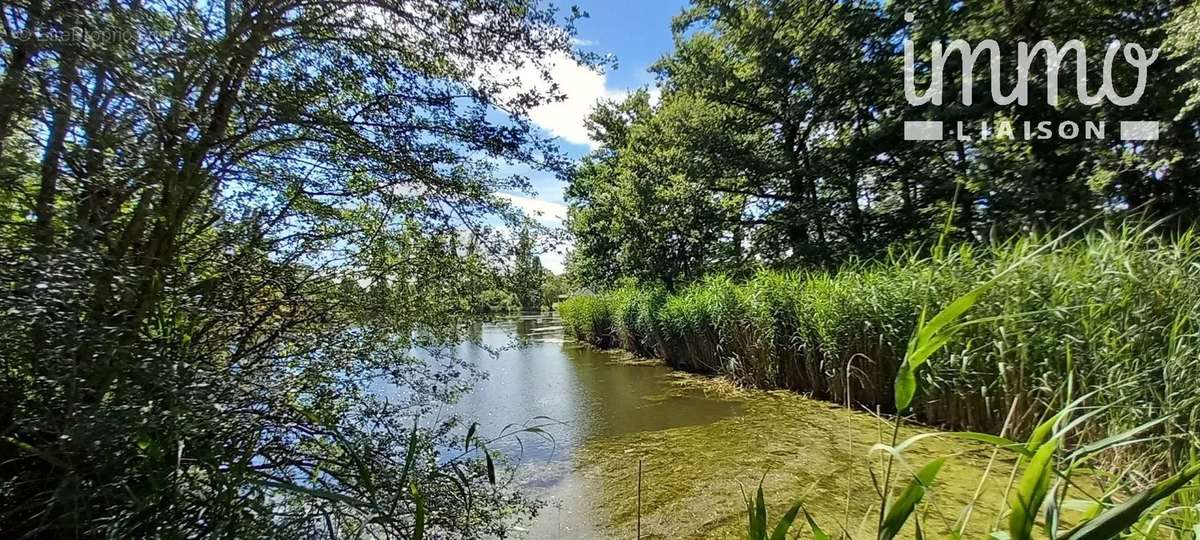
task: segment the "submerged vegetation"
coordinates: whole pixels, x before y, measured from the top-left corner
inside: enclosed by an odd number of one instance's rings
[[[676,383],[680,389],[700,389],[740,404],[740,414],[714,422],[602,438],[588,443],[581,453],[581,468],[606,494],[596,508],[609,525],[609,538],[632,537],[639,516],[634,495],[637,484],[637,458],[643,461],[641,513],[642,538],[745,538],[746,517],[739,501],[761,481],[772,520],[777,519],[799,498],[825,529],[846,529],[856,538],[869,538],[878,510],[868,469],[873,461],[867,453],[873,445],[885,441],[891,428],[884,420],[785,392],[765,392],[751,389],[734,392],[724,389],[719,380],[681,375]],[[928,439],[908,450],[908,460],[918,464],[941,457],[947,458],[933,499],[947,520],[929,521],[929,538],[939,538],[952,527],[957,509],[971,503],[976,486],[982,481],[989,488],[975,500],[975,515],[965,526],[973,539],[982,536],[1003,507],[1003,486],[1013,464],[1012,456],[1000,456],[985,479],[989,458],[986,445],[946,439]],[[927,434],[931,431],[910,425],[900,428],[902,438]],[[798,538],[811,539],[806,530]],[[803,516],[792,533],[799,532]]]
[[[977,300],[966,323],[918,375],[921,395],[911,413],[922,422],[986,432],[1027,436],[1040,421],[1069,403],[1068,386],[1108,407],[1104,414],[1090,415],[1077,430],[1081,437],[1104,437],[1165,417],[1148,435],[1154,443],[1132,444],[1106,455],[1109,465],[1131,467],[1135,484],[1174,473],[1174,464],[1186,462],[1195,446],[1200,398],[1194,375],[1200,368],[1195,346],[1200,310],[1200,248],[1191,232],[1168,241],[1148,228],[1128,226],[1088,234],[1046,250],[1050,237],[1033,235],[988,248],[960,245],[923,257],[896,254],[883,262],[848,265],[835,272],[760,272],[742,283],[717,275],[670,294],[659,288],[626,286],[602,295],[575,297],[559,306],[566,328],[580,339],[602,347],[621,347],[640,355],[658,357],[677,368],[726,376],[748,386],[795,390],[822,399],[872,410],[895,411],[894,382],[923,305],[943,306],[994,277],[1001,275]]]

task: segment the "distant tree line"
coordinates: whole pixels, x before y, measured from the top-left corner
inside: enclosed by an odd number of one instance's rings
[[[554,304],[574,289],[567,276],[556,274],[541,264],[541,253],[547,242],[554,242],[554,235],[547,228],[525,221],[508,243],[509,249],[505,257],[494,261],[485,267],[491,270],[491,286],[474,299],[476,313],[483,316],[512,315],[521,312],[534,312],[552,308]],[[470,257],[480,260],[477,253],[472,253]]]
[[[855,257],[875,257],[895,243],[925,243],[940,233],[948,215],[955,238],[975,241],[1073,224],[1097,214],[1119,216],[1131,210],[1185,226],[1200,218],[1199,77],[1200,9],[1194,4],[1161,0],[1055,1],[1022,0],[952,1],[695,0],[674,22],[676,49],[653,65],[662,93],[657,101],[645,90],[595,108],[588,124],[599,147],[579,164],[568,188],[569,224],[577,242],[569,266],[583,282],[607,286],[624,277],[665,283],[669,288],[712,271],[738,272],[761,266],[831,265]],[[904,97],[904,38],[914,40],[918,88],[929,87],[930,43],[962,38],[975,45],[988,38],[1000,43],[1002,90],[1009,93],[1017,81],[1017,43],[1049,39],[1062,48],[1070,40],[1082,40],[1088,52],[1087,75],[1092,93],[1101,85],[1106,47],[1115,40],[1163,50],[1151,68],[1144,96],[1133,106],[1083,105],[1075,96],[1076,60],[1069,55],[1060,68],[1058,107],[1047,105],[1046,55],[1040,55],[1030,69],[1029,104],[998,105],[990,98],[989,56],[976,61],[972,105],[961,104],[962,56],[955,54],[945,66],[944,105],[911,106]],[[1108,122],[1106,139],[1012,140],[985,138],[906,141],[904,120],[942,120],[950,127],[961,121],[976,129],[980,122]],[[1159,140],[1132,143],[1117,138],[1118,120],[1157,120],[1163,124]],[[1131,94],[1138,72],[1117,54],[1113,82],[1120,95]]]

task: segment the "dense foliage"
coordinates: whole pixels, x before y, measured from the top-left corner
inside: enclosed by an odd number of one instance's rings
[[[1161,0],[1113,1],[950,1],[696,0],[675,20],[676,48],[655,65],[662,92],[657,103],[644,91],[598,107],[591,118],[592,136],[601,146],[577,167],[568,192],[570,227],[577,241],[571,269],[589,286],[608,287],[624,276],[661,283],[672,289],[716,270],[742,275],[756,267],[792,268],[799,264],[833,266],[852,257],[875,257],[895,243],[929,243],[952,208],[955,238],[977,241],[1071,225],[1098,213],[1120,214],[1134,208],[1186,228],[1198,218],[1200,190],[1197,101],[1197,6]],[[994,104],[986,54],[976,61],[973,104],[961,103],[962,59],[954,54],[944,70],[945,105],[910,106],[904,96],[902,39],[912,38],[917,55],[918,88],[927,89],[931,42],[962,38],[974,45],[991,38],[1000,44],[1004,93],[1016,86],[1017,43],[1048,39],[1060,46],[1079,39],[1088,50],[1087,76],[1093,90],[1100,84],[1105,48],[1114,40],[1163,49],[1150,69],[1145,95],[1133,106],[1079,104],[1074,91],[1076,63],[1070,58],[1063,62],[1058,107],[1048,106],[1045,55],[1031,66],[1027,106]],[[917,142],[903,139],[904,120],[962,121],[977,132],[979,122],[1107,121],[1106,139],[1005,140],[999,137]],[[1159,120],[1164,126],[1159,140],[1129,145],[1115,134],[1117,120]],[[1113,79],[1122,96],[1129,94],[1137,79],[1133,68],[1118,58]]]
[[[417,361],[412,349],[456,340],[482,292],[497,286],[493,269],[508,252],[485,225],[514,214],[493,192],[526,189],[525,178],[498,176],[497,164],[516,162],[557,170],[562,163],[552,143],[535,135],[524,114],[553,97],[512,76],[523,69],[544,74],[547,55],[571,54],[571,23],[537,0],[296,2],[290,0],[183,2],[6,1],[0,95],[0,537],[226,538],[469,537],[500,535],[534,506],[507,487],[477,446],[447,439],[455,424],[417,424],[416,417],[460,391],[469,374],[457,360]]]
[[[547,271],[542,267],[538,253],[539,251],[534,234],[529,226],[525,226],[519,231],[512,253],[512,270],[508,277],[509,290],[515,295],[522,310],[539,310],[543,304],[542,297],[542,290],[547,278]]]
[[[1064,408],[1071,397],[1096,392],[1089,402],[1111,407],[1104,414],[1092,416],[1079,433],[1096,440],[1162,417],[1169,418],[1153,433],[1167,438],[1112,454],[1118,462],[1155,477],[1190,459],[1200,427],[1194,374],[1200,367],[1195,344],[1200,331],[1200,247],[1191,232],[1170,243],[1146,230],[1127,227],[1093,234],[1050,250],[1045,237],[1030,237],[985,249],[962,245],[928,258],[894,256],[888,262],[846,266],[835,272],[782,273],[764,270],[743,283],[716,275],[671,295],[660,288],[623,287],[606,294],[575,297],[559,306],[566,327],[580,339],[605,347],[621,347],[644,356],[655,356],[683,369],[726,375],[751,386],[797,390],[835,402],[888,411],[893,407],[893,383],[922,306],[942,306],[998,275],[1002,276],[978,299],[960,333],[928,362],[914,414],[926,422],[997,433],[1006,425],[1009,434],[1023,436],[1051,412]]]

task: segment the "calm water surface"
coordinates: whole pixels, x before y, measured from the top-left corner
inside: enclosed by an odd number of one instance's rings
[[[711,423],[740,413],[740,403],[707,397],[698,391],[681,388],[671,383],[669,368],[655,365],[631,365],[619,361],[619,353],[594,350],[564,337],[560,320],[554,315],[528,315],[481,325],[475,337],[486,347],[500,350],[498,354],[468,343],[459,347],[458,353],[488,375],[443,414],[456,414],[468,421],[478,421],[481,436],[492,437],[511,424],[554,424],[544,428],[554,439],[553,443],[533,434],[498,442],[492,446],[519,461],[518,478],[524,488],[549,503],[524,536],[531,538],[584,538],[603,537],[593,509],[598,490],[575,466],[575,451],[588,441],[607,437]]]
[[[553,443],[531,434],[490,445],[518,463],[516,481],[522,490],[549,503],[534,521],[516,534],[517,538],[582,539],[632,536],[638,522],[635,500],[639,459],[645,463],[641,524],[644,538],[738,538],[744,536],[742,490],[763,480],[770,501],[786,503],[799,497],[828,524],[844,515],[843,527],[851,528],[876,507],[867,468],[869,448],[878,441],[887,427],[876,418],[789,393],[753,392],[753,399],[733,399],[704,394],[699,384],[680,384],[679,375],[660,365],[632,365],[622,353],[598,351],[564,338],[560,319],[549,314],[516,317],[479,326],[473,339],[499,354],[465,343],[456,352],[487,375],[454,405],[439,412],[479,423],[479,435],[490,439],[511,424],[556,422],[545,429],[554,439]],[[962,508],[973,495],[985,465],[979,454],[959,441],[930,439],[909,455],[917,464],[941,456],[959,456],[941,473],[938,497],[946,501],[946,508]],[[1003,504],[1003,497],[986,497],[978,503],[979,522]],[[900,432],[904,439],[921,431],[907,426]]]

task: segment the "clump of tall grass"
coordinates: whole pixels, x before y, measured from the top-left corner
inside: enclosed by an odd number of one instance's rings
[[[974,503],[955,512],[938,507],[936,482],[946,459],[935,459],[918,468],[906,461],[906,450],[928,437],[957,437],[993,445],[998,453],[1010,453],[1018,464],[1005,489],[1008,505],[993,523],[983,525],[990,539],[1027,540],[1041,538],[1070,540],[1159,539],[1195,539],[1200,532],[1193,497],[1195,479],[1200,476],[1200,462],[1192,460],[1174,474],[1148,487],[1133,490],[1119,477],[1110,483],[1094,478],[1089,464],[1097,455],[1117,449],[1142,435],[1161,421],[1151,421],[1127,431],[1095,441],[1068,443],[1072,431],[1082,424],[1081,420],[1096,413],[1097,408],[1082,406],[1091,393],[1075,401],[1034,428],[1025,442],[972,432],[922,434],[903,441],[878,444],[871,450],[888,454],[877,476],[874,466],[871,478],[877,478],[875,495],[881,502],[872,533],[877,540],[890,540],[900,537],[928,538],[931,534],[958,540],[979,527],[971,524]],[[786,539],[794,529],[808,529],[813,539],[852,539],[850,532],[855,516],[845,515],[835,522],[828,516],[811,516],[801,500],[796,502],[773,526],[768,520],[768,509],[760,483],[756,498],[747,500],[748,536],[751,540]],[[976,491],[976,499],[987,484],[986,473]],[[805,518],[797,524],[801,512]]]
[[[1148,478],[1172,475],[1174,465],[1188,460],[1200,423],[1200,353],[1195,349],[1200,322],[1200,241],[1190,232],[1167,239],[1149,228],[1126,225],[1064,240],[1048,236],[1026,236],[990,246],[954,246],[923,257],[899,253],[877,263],[849,265],[836,272],[787,273],[764,271],[741,283],[716,275],[668,296],[658,289],[629,287],[601,295],[569,299],[560,306],[565,324],[581,339],[602,347],[622,347],[640,355],[661,357],[674,367],[728,376],[747,386],[790,389],[835,402],[894,413],[895,382],[923,306],[941,307],[971,292],[974,305],[951,341],[938,348],[919,373],[921,398],[911,413],[922,422],[997,434],[1005,424],[1013,435],[1026,436],[1048,412],[1065,407],[1063,389],[1068,381],[1111,409],[1080,424],[1076,437],[1100,437],[1165,417],[1155,434],[1169,437],[1154,444],[1132,444],[1112,452],[1112,465],[1132,465]]]
[[[644,357],[656,356],[661,353],[653,348],[658,339],[651,329],[656,328],[655,319],[666,298],[665,292],[660,288],[654,287],[641,288],[633,286],[626,286],[613,291],[609,296],[613,317],[613,321],[616,339],[620,347]]]
[[[1068,363],[1066,384],[1053,392],[1070,402],[1031,429],[1027,440],[1021,443],[1005,438],[1020,403],[1015,397],[1000,436],[972,432],[926,433],[898,442],[899,426],[914,405],[920,385],[917,376],[935,355],[949,346],[980,320],[966,317],[985,295],[1006,277],[1047,251],[1051,243],[1023,254],[1010,265],[949,302],[931,317],[927,304],[922,306],[894,381],[894,404],[898,414],[889,444],[879,443],[871,450],[885,452],[881,486],[873,466],[872,477],[880,503],[876,531],[877,540],[893,540],[905,529],[912,528],[916,538],[925,538],[918,506],[932,506],[924,501],[945,461],[938,458],[913,472],[894,474],[897,464],[906,469],[905,450],[924,438],[940,436],[959,437],[994,445],[997,453],[1008,450],[1016,454],[1018,466],[1025,464],[1019,482],[1014,468],[1008,484],[1007,527],[998,519],[990,528],[989,539],[1032,540],[1040,517],[1042,531],[1048,539],[1085,540],[1195,538],[1200,535],[1200,527],[1194,493],[1188,489],[1200,474],[1200,462],[1193,452],[1172,476],[1134,494],[1128,479],[1118,474],[1113,482],[1103,482],[1089,465],[1097,456],[1139,441],[1159,441],[1169,438],[1171,433],[1146,437],[1153,428],[1171,419],[1167,415],[1097,440],[1087,441],[1087,434],[1072,437],[1072,431],[1086,427],[1088,418],[1100,418],[1118,405],[1119,401],[1084,407],[1086,400],[1120,386],[1096,388],[1075,400],[1074,375]],[[768,540],[767,508],[760,483],[756,500],[747,499],[748,539]],[[770,539],[786,539],[804,504],[800,500],[789,509],[773,528]],[[951,538],[963,539],[972,515],[973,500],[944,532]],[[1084,510],[1071,526],[1065,526],[1063,510],[1070,502]],[[1094,495],[1079,487],[1079,473],[1096,480],[1102,494]],[[832,539],[805,510],[806,520],[814,539]],[[845,515],[840,538],[848,538],[849,515]],[[911,475],[906,487],[893,493],[893,487]],[[977,499],[987,480],[987,471],[975,493]],[[997,319],[1011,322],[1021,319],[1025,314]],[[1085,495],[1087,499],[1068,499],[1072,492]],[[1177,339],[1179,334],[1171,333],[1169,339]]]
[[[577,339],[588,342],[600,347],[609,348],[615,346],[611,301],[610,295],[587,295],[573,297],[560,303],[557,308],[562,318],[565,330],[569,331]]]

